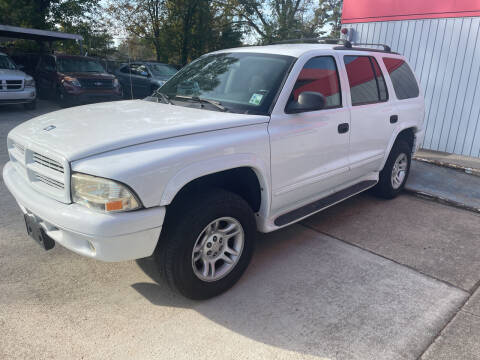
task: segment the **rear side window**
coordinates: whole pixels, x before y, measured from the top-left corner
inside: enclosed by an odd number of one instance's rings
[[[375,58],[367,56],[360,56],[346,55],[344,59],[351,92],[352,106],[370,104],[387,101],[388,97],[387,89],[385,83],[382,73]]]
[[[412,71],[408,65],[404,60],[395,58],[383,58],[383,61],[391,78],[395,93],[398,99],[402,100],[404,99],[415,98],[419,96],[419,88],[416,80],[414,75]]]
[[[308,91],[321,93],[325,97],[326,101],[325,109],[341,107],[341,100],[339,78],[336,64],[334,58],[330,56],[322,56],[318,57],[315,57],[307,61],[300,73],[294,86],[292,93],[293,99],[297,100],[300,93]]]

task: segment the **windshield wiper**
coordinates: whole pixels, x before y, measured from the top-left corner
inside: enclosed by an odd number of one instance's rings
[[[220,103],[220,102],[213,100],[201,98],[197,96],[192,96],[176,95],[175,98],[189,100],[198,102],[203,103],[207,103],[214,106],[218,109],[222,111],[226,111],[229,110]]]
[[[160,97],[163,102],[169,104],[173,105],[173,104],[170,99],[169,96],[161,92],[157,90],[156,89],[152,95],[153,96],[158,97],[156,98]]]

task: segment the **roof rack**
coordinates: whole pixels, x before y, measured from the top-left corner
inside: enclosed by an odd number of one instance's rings
[[[300,43],[304,42],[305,43],[315,43],[336,44],[342,44],[347,48],[351,48],[353,44],[349,41],[344,39],[336,38],[318,37],[316,38],[305,38],[291,39],[280,41],[273,42],[270,44],[281,44]]]
[[[390,46],[384,44],[374,43],[353,43],[353,45],[368,46],[379,46],[383,47],[384,51],[387,52],[391,52],[391,50]]]

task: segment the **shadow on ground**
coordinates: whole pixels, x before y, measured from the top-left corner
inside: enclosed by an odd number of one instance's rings
[[[172,296],[168,286],[159,278],[153,259],[143,259],[136,262],[155,282],[132,284],[135,289],[156,306],[179,306],[194,310],[224,328],[259,342],[296,352],[335,359],[359,359],[380,358],[384,359],[417,358],[465,298],[465,293],[419,274],[409,269],[367,252],[320,234],[301,225],[294,226],[269,235],[260,235],[257,251],[251,266],[238,284],[228,292],[212,300],[195,302]],[[204,322],[194,322],[190,324],[170,323],[170,332],[186,336],[209,331]],[[192,340],[190,346],[201,346]]]

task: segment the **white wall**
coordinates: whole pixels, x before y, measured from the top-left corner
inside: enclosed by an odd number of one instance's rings
[[[426,117],[425,121],[426,133],[423,148],[476,157],[480,157],[480,39],[480,17],[468,17],[466,18],[453,18],[345,24],[345,28],[353,28],[352,38],[353,42],[384,43],[391,46],[392,50],[401,53],[407,57],[417,77],[426,100]]]

